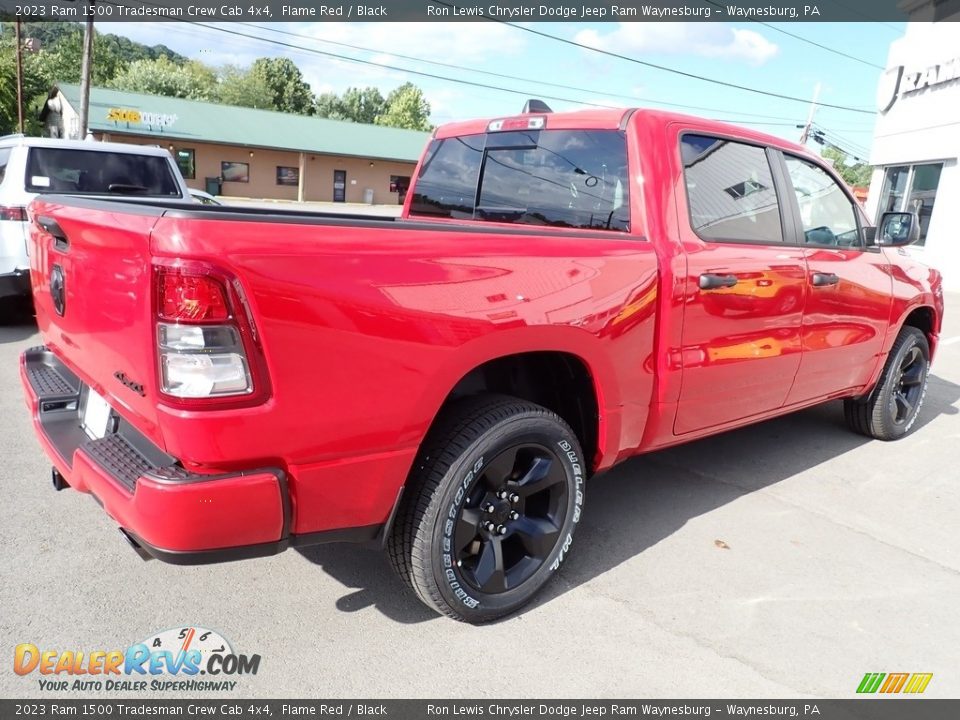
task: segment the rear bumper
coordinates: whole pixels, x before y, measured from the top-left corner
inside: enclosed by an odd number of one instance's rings
[[[91,439],[79,423],[88,390],[46,347],[36,347],[22,353],[20,367],[21,379],[37,437],[56,468],[73,489],[93,495],[141,554],[177,564],[199,564],[273,555],[291,546],[340,541],[376,541],[381,535],[381,526],[348,528],[304,535],[292,535],[292,498],[283,469],[270,467],[215,474],[194,473],[186,470],[120,417],[113,418],[113,431],[100,439]]]
[[[24,297],[29,296],[31,289],[29,271],[18,269],[10,273],[0,274],[0,299],[8,297]]]

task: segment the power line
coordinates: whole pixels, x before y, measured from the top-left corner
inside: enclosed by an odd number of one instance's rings
[[[530,82],[563,89],[628,100],[632,102],[648,103],[699,111],[740,114],[745,117],[753,117],[777,120],[793,120],[788,117],[744,112],[643,98],[594,89],[555,83],[532,78],[527,78],[473,68],[406,55],[390,51],[383,51],[342,42],[266,27],[239,21],[237,24],[286,36],[294,37],[370,53],[385,54],[402,59],[495,77],[523,82]],[[458,82],[453,77],[449,81]]]
[[[494,17],[484,16],[485,20],[496,22],[542,37],[586,50],[666,72],[709,83],[775,98],[808,104],[809,100],[793,96],[777,93],[683,71],[673,68],[637,59],[615,52],[594,47],[565,38],[547,33],[528,26],[520,25]],[[826,103],[818,103],[823,107],[864,114],[875,114],[873,110],[864,109]],[[459,7],[441,0],[430,0],[432,3],[450,8]]]
[[[774,31],[785,35],[821,49],[828,52],[854,61],[877,69],[885,69],[881,66],[822,44],[780,28],[776,27],[768,22],[750,19],[751,21],[764,26]],[[703,1],[720,9],[724,9],[722,5],[712,0],[703,0]]]

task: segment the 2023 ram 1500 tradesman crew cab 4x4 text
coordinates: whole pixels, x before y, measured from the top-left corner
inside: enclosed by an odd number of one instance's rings
[[[915,217],[891,213],[874,229],[830,167],[797,145],[730,125],[660,112],[608,110],[560,114],[538,113],[442,126],[427,147],[399,220],[60,196],[42,196],[32,204],[31,267],[38,321],[45,345],[22,355],[22,379],[38,435],[55,466],[55,484],[93,493],[140,553],[183,564],[271,554],[290,546],[333,540],[380,541],[400,575],[426,604],[459,620],[484,621],[512,611],[527,602],[568,556],[590,477],[626,458],[842,397],[852,429],[883,440],[908,433],[919,412],[944,310],[939,275],[896,248],[916,235]]]

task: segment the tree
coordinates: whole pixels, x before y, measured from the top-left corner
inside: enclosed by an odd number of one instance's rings
[[[122,90],[173,97],[201,100],[211,100],[217,97],[217,77],[211,69],[196,61],[188,61],[180,67],[164,55],[155,60],[144,59],[134,61],[108,83],[110,87]]]
[[[18,124],[16,81],[15,44],[5,39],[0,41],[0,135],[16,132]],[[28,53],[23,54],[23,89],[25,132],[32,135],[39,134],[41,124],[38,117],[39,107],[36,98],[41,95],[45,101],[49,86],[43,75],[38,71],[36,58]]]
[[[273,92],[266,82],[262,75],[248,71],[233,65],[226,65],[219,71],[219,84],[217,93],[220,101],[225,104],[272,110],[276,109],[273,103]]]
[[[80,82],[82,59],[82,31],[63,35],[55,44],[43,44],[41,49],[35,56],[37,63],[37,71],[41,73],[48,87],[58,83],[69,83],[76,84]],[[103,86],[125,67],[126,63],[114,53],[113,49],[108,45],[101,44],[98,37],[94,44],[92,79],[94,85]]]
[[[287,58],[258,58],[248,72],[257,78],[256,82],[261,82],[270,90],[272,107],[280,111],[301,114],[314,114],[314,97],[311,88],[304,80],[301,72],[294,62]]]
[[[421,90],[413,84],[408,82],[390,92],[386,100],[386,110],[376,118],[376,124],[386,126],[427,131],[433,128],[428,119],[431,110],[429,102],[425,99]]]
[[[378,89],[371,87],[362,89],[350,87],[346,90],[340,99],[341,112],[345,119],[360,123],[374,124],[386,109],[386,101]]]
[[[831,146],[825,146],[821,153],[822,157],[829,161],[840,176],[850,187],[870,185],[872,176],[872,166],[862,162],[850,162],[848,155],[838,148]]]

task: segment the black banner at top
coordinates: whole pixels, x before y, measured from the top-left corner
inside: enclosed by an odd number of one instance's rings
[[[725,22],[875,22],[960,20],[960,0],[806,0],[802,2],[763,0],[231,0],[0,0],[0,18],[5,20],[50,21],[138,22],[166,20],[193,22],[410,22],[414,21],[599,22],[656,22],[660,21]]]

